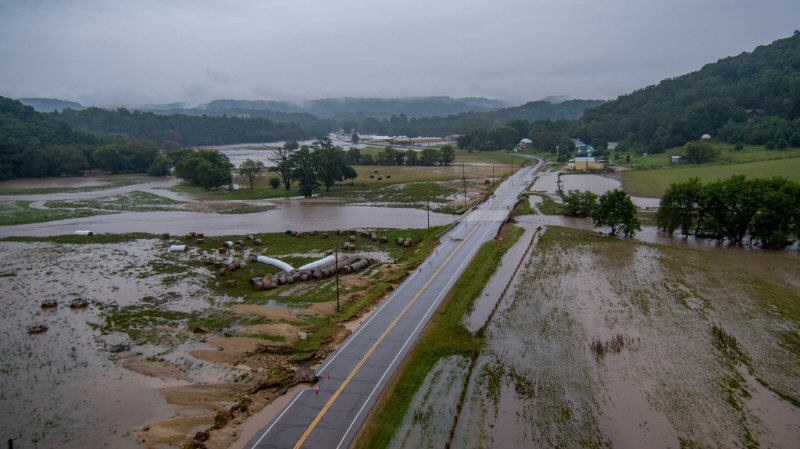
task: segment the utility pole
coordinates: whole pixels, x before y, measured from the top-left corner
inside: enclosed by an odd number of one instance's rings
[[[465,208],[467,204],[467,187],[465,173],[465,165],[466,164],[462,163],[462,175],[464,186],[464,204]]]
[[[335,248],[335,261],[336,283],[336,308],[337,312],[339,311],[340,307],[340,300],[339,283],[339,279],[338,256],[338,248]]]
[[[492,185],[496,184],[495,183],[495,177],[494,164],[492,164]]]
[[[428,197],[427,200],[427,208],[426,206],[427,212],[427,235],[430,236],[430,197]]]

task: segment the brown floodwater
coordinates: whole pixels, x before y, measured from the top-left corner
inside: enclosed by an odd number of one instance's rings
[[[607,176],[588,174],[561,174],[562,190],[566,192],[573,190],[591,191],[599,196],[609,191],[622,188],[622,182],[615,178]],[[532,187],[532,191],[546,192],[552,194],[558,193],[558,172],[542,174],[537,180]],[[637,197],[633,196],[631,198],[638,208],[657,208],[660,204],[660,198]]]
[[[5,438],[19,436],[15,447],[38,448],[81,448],[92,447],[137,448],[141,447],[129,430],[147,421],[169,417],[173,414],[157,388],[186,384],[182,381],[150,377],[124,369],[109,350],[116,343],[129,343],[126,335],[117,333],[103,335],[92,326],[102,323],[101,308],[144,303],[144,296],[158,297],[167,292],[181,293],[170,298],[167,308],[179,311],[200,310],[209,306],[204,281],[190,272],[168,288],[161,284],[161,275],[147,275],[147,263],[163,260],[163,241],[140,240],[132,243],[99,245],[59,245],[44,243],[0,242],[0,286],[3,293],[0,299],[0,427]],[[200,344],[164,355],[165,347],[150,345],[131,348],[145,356],[158,355],[179,366],[193,362],[179,357]],[[192,381],[218,382],[228,372],[207,365],[191,369]],[[67,306],[70,300],[80,297],[90,302],[86,309],[72,309]],[[32,335],[27,334],[27,326],[40,323],[50,327],[45,333]],[[39,306],[43,300],[57,300],[58,308],[45,310]],[[184,254],[167,257],[189,257]]]
[[[194,231],[212,235],[226,235],[270,232],[328,230],[363,228],[425,228],[427,224],[426,210],[403,208],[307,204],[289,201],[281,204],[277,209],[251,214],[222,214],[178,211],[160,212],[135,212],[89,217],[23,225],[0,227],[0,237],[15,236],[46,236],[70,234],[79,229],[91,230],[96,233],[120,233],[135,232],[183,234]],[[456,220],[457,216],[430,212],[430,226],[448,225]]]

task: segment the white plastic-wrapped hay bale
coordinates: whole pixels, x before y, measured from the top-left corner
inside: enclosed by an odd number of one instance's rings
[[[94,234],[92,231],[88,230],[76,230],[74,233],[74,235],[85,236],[93,236]]]
[[[170,245],[168,249],[168,252],[172,253],[181,252],[185,252],[189,249],[187,245]]]

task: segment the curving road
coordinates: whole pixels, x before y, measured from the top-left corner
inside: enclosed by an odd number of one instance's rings
[[[244,447],[251,449],[284,448],[347,448],[399,363],[408,352],[438,306],[483,243],[495,237],[521,192],[531,183],[545,161],[537,158],[536,164],[520,170],[496,189],[495,197],[475,208],[441,238],[441,243],[433,255],[394,292],[316,371],[319,381],[315,388],[301,391],[277,417]]]

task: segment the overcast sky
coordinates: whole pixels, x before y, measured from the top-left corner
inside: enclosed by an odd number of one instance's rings
[[[800,0],[231,0],[0,0],[0,95],[15,97],[56,97],[96,105],[129,105],[183,101],[195,103],[221,98],[294,100],[336,96],[486,96],[517,104],[551,95],[606,99],[700,68],[704,64],[789,36],[800,26]]]

